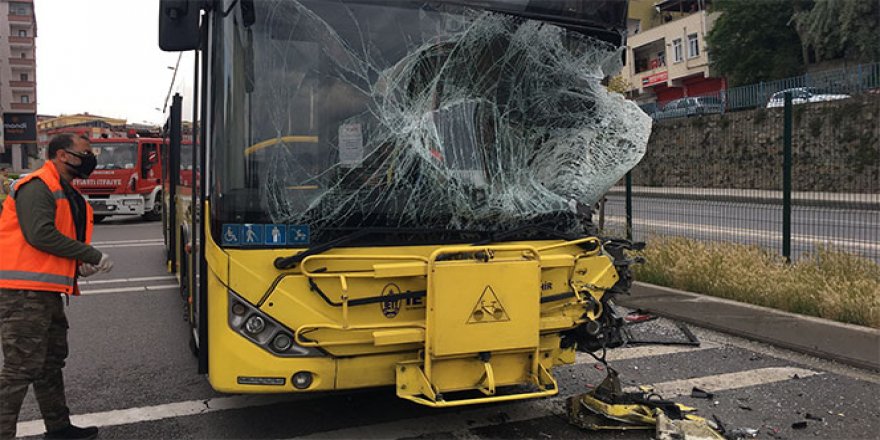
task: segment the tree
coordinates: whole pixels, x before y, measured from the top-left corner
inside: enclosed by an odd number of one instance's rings
[[[714,10],[721,13],[706,38],[710,53],[710,64],[714,71],[726,78],[731,86],[745,85],[770,80],[799,75],[805,71],[801,43],[792,19],[795,13],[806,8],[808,0],[719,0],[714,3]]]
[[[795,14],[796,27],[804,46],[812,50],[816,57],[816,61],[832,60],[842,58],[855,61],[871,62],[880,60],[880,37],[877,32],[880,27],[880,2],[860,0],[816,0],[815,4],[810,10]]]
[[[610,79],[606,87],[610,91],[615,92],[620,94],[624,94],[632,89],[633,89],[633,85],[626,79],[622,76],[616,76]]]

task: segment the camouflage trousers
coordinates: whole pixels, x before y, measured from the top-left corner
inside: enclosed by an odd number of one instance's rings
[[[47,431],[65,428],[70,422],[64,387],[62,371],[68,354],[67,332],[68,326],[61,295],[57,293],[30,291],[19,291],[0,289],[0,339],[2,339],[3,367],[0,373],[0,439],[14,438],[20,410],[30,384],[33,384],[35,396],[42,414]]]

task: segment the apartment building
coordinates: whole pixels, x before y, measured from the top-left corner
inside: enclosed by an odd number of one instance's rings
[[[10,167],[15,170],[27,169],[34,159],[39,160],[36,142],[36,111],[37,107],[36,80],[35,41],[37,30],[33,0],[0,0],[0,113],[2,113],[3,129],[0,138],[0,167]]]
[[[686,96],[699,96],[725,89],[726,83],[723,78],[713,76],[709,66],[709,54],[706,49],[705,36],[712,27],[719,14],[707,11],[711,0],[632,0],[629,17],[629,32],[625,65],[621,75],[630,86],[627,94],[639,103],[663,103]]]

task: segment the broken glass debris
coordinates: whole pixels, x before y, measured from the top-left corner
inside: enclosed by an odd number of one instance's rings
[[[226,73],[227,82],[216,91],[220,130],[214,141],[220,149],[215,166],[219,170],[218,219],[231,222],[266,222],[310,225],[315,241],[333,239],[329,231],[370,226],[503,232],[529,225],[549,223],[557,230],[581,234],[588,228],[590,207],[643,157],[652,122],[636,105],[602,86],[601,81],[620,69],[621,48],[563,27],[512,15],[435,2],[400,2],[396,5],[332,1],[267,0],[254,3],[254,23],[232,15],[215,23],[229,50],[216,56],[213,67]]]

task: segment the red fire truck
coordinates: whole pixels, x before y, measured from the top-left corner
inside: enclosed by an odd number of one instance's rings
[[[97,158],[97,167],[88,179],[75,179],[72,184],[79,189],[94,209],[94,219],[96,223],[111,215],[137,215],[149,220],[161,220],[162,204],[162,156],[165,150],[162,138],[117,137],[91,139],[92,148]]]

